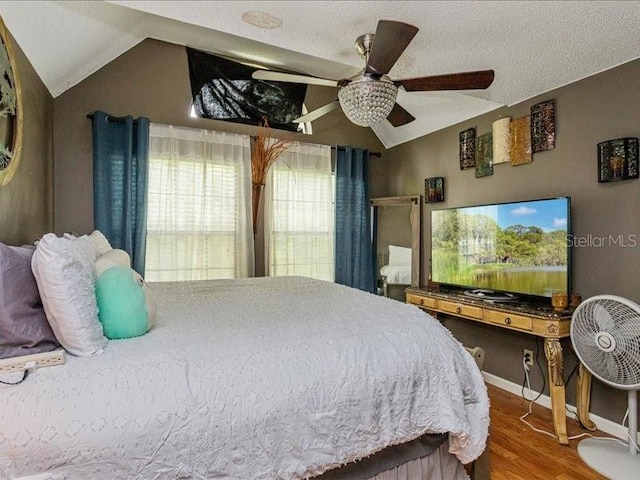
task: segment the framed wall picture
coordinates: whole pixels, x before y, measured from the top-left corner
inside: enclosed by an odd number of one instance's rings
[[[434,177],[425,179],[425,203],[437,203],[445,201],[445,181],[444,177]]]
[[[475,127],[472,127],[459,133],[459,153],[460,169],[463,170],[475,167],[475,149],[476,131]]]
[[[510,139],[511,141],[510,156],[512,166],[520,165],[532,162],[531,141],[530,116],[514,119],[511,123],[511,134]]]
[[[639,177],[638,158],[638,138],[621,138],[602,142],[597,145],[598,163],[598,183],[635,179]]]
[[[531,148],[533,153],[554,149],[555,147],[555,100],[544,101],[531,107],[531,126]]]
[[[505,117],[493,122],[492,127],[493,155],[493,164],[510,163],[511,136],[511,117]]]
[[[476,144],[476,155],[475,176],[478,178],[493,175],[493,158],[492,133],[488,133],[477,137]]]

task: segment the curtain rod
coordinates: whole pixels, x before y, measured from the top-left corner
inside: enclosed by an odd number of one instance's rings
[[[128,117],[117,117],[109,115],[106,116],[107,120],[108,121],[112,121],[116,122],[125,123],[127,118]],[[95,118],[93,113],[88,113],[90,114],[86,114],[87,118],[91,119]]]
[[[369,152],[369,155],[372,156],[380,158],[381,156],[381,152]],[[331,146],[332,150],[337,150],[344,151],[347,149],[344,147],[337,147]]]
[[[127,117],[117,117],[109,115],[107,115],[108,122],[109,121],[121,122],[123,123],[125,122]],[[381,152],[369,152],[369,155],[372,156],[380,158],[381,156]],[[332,150],[336,150],[337,149],[341,151],[345,151],[347,149],[344,147],[337,147],[331,146]],[[88,119],[93,119],[94,115],[93,113],[90,113],[86,115]]]

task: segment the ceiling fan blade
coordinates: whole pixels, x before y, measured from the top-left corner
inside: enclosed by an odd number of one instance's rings
[[[449,90],[457,90],[486,89],[491,85],[494,79],[494,70],[479,71],[440,75],[399,80],[394,82],[403,86],[406,91],[426,91]]]
[[[302,123],[311,122],[324,115],[340,107],[338,99],[334,101],[308,113],[294,120],[293,119],[293,123]]]
[[[418,31],[418,28],[408,24],[396,21],[380,20],[378,23],[369,55],[366,68],[366,73],[387,74],[407,47]]]
[[[338,87],[338,81],[320,78],[302,75],[293,74],[264,70],[257,70],[252,73],[252,78],[260,80],[283,82],[296,83],[334,87]]]
[[[398,127],[409,123],[415,120],[413,116],[401,106],[396,102],[393,108],[387,119],[394,127]]]

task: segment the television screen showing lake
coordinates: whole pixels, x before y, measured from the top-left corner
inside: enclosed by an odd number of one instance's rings
[[[568,243],[570,198],[552,199],[440,210],[432,211],[431,262],[431,279],[435,282],[466,287],[550,297],[554,292],[569,292],[570,254]]]

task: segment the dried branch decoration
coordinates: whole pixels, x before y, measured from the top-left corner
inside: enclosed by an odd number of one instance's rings
[[[263,118],[258,128],[257,135],[251,158],[252,172],[252,183],[255,185],[264,185],[269,169],[278,158],[288,147],[291,143],[291,140],[279,140],[273,141],[270,134],[271,130],[268,123],[267,119]]]
[[[257,231],[257,224],[258,214],[262,192],[269,170],[273,164],[278,158],[288,147],[291,143],[291,140],[275,140],[270,137],[270,128],[267,120],[264,116],[258,128],[256,140],[251,156],[252,184],[252,198],[253,230],[255,235]]]

